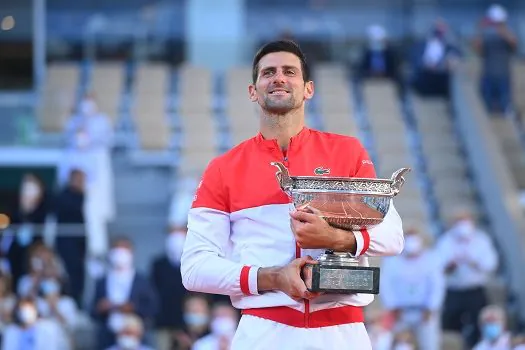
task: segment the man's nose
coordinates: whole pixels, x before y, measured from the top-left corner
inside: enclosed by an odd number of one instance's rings
[[[286,75],[281,71],[277,71],[274,76],[273,83],[280,83],[282,84],[286,82]]]

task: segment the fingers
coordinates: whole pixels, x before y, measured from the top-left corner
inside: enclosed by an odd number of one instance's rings
[[[290,216],[294,219],[302,222],[311,223],[316,222],[314,221],[318,219],[318,216],[314,214],[306,212],[301,210],[296,210],[298,211],[290,212]]]

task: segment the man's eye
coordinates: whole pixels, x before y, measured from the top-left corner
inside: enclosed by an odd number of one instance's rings
[[[263,76],[269,76],[273,73],[270,71],[265,71],[263,74]]]
[[[293,70],[287,70],[285,73],[285,74],[290,75],[295,75],[295,71]]]

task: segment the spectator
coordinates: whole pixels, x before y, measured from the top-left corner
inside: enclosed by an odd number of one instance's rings
[[[16,302],[16,297],[13,292],[11,287],[9,275],[4,274],[0,274],[0,344],[1,342],[1,336],[6,327],[12,320],[12,315]]]
[[[367,309],[367,318],[366,326],[372,345],[372,349],[377,350],[391,350],[392,346],[393,338],[393,333],[391,330],[391,326],[387,324],[388,318],[389,315],[381,310],[376,310],[368,311]]]
[[[412,333],[408,331],[403,331],[396,334],[393,341],[392,350],[414,350],[418,349],[416,345],[416,342]]]
[[[63,349],[73,349],[73,337],[78,321],[78,310],[74,300],[70,297],[62,294],[60,282],[56,279],[52,278],[44,279],[40,284],[40,291],[41,297],[37,299],[37,307],[41,317],[54,321],[58,327],[58,339]]]
[[[405,231],[405,245],[403,255],[394,257],[385,258],[382,270],[381,294],[383,305],[392,312],[395,322],[395,332],[408,331],[414,333],[420,350],[440,350],[440,312],[445,294],[444,274],[440,264],[433,254],[425,246],[424,239],[417,229],[412,228]]]
[[[218,303],[213,306],[212,314],[213,316],[210,326],[211,333],[201,338],[195,342],[192,350],[229,350],[234,335],[239,321],[239,316],[236,310],[229,304]]]
[[[38,295],[42,281],[49,279],[53,279],[59,281],[62,286],[67,285],[67,276],[62,264],[53,251],[42,243],[36,243],[31,249],[29,258],[30,262],[30,266],[29,273],[23,276],[19,281],[17,288],[17,295],[25,297],[35,297]]]
[[[60,184],[64,183],[73,168],[80,169],[86,174],[87,179],[85,193],[85,213],[86,227],[88,234],[88,250],[93,258],[103,256],[107,251],[107,225],[115,216],[113,185],[113,175],[111,159],[111,148],[113,144],[113,132],[111,123],[108,117],[98,111],[96,102],[93,95],[86,95],[80,103],[78,115],[73,116],[66,127],[65,131],[68,148],[59,172]]]
[[[81,170],[74,169],[71,173],[67,186],[61,190],[56,199],[53,208],[57,224],[62,225],[66,225],[65,229],[61,229],[58,236],[55,241],[55,246],[58,254],[64,263],[65,268],[69,278],[69,291],[79,307],[81,304],[81,300],[84,287],[85,272],[84,263],[86,256],[86,241],[84,225],[84,214],[83,207],[84,205],[85,175]],[[71,224],[80,226],[78,229],[70,226]]]
[[[24,349],[43,350],[51,350],[49,349],[64,350],[59,344],[58,328],[53,322],[40,319],[38,313],[35,301],[31,299],[24,298],[19,301],[14,310],[14,323],[7,326],[4,332],[2,344],[2,350]]]
[[[486,285],[497,268],[498,258],[496,251],[488,235],[477,227],[470,211],[459,211],[454,224],[450,230],[444,233],[437,246],[436,251],[442,262],[446,275],[446,294],[443,313],[443,329],[460,332],[465,338],[465,342],[470,348],[478,342],[480,335],[478,321],[480,312],[487,304]]]
[[[183,287],[180,269],[180,260],[185,239],[185,231],[172,231],[166,236],[165,253],[153,262],[151,275],[153,284],[159,295],[159,311],[156,317],[157,340],[158,350],[171,350],[171,339],[174,333],[182,330],[184,325],[183,316],[183,302],[187,294],[187,290]]]
[[[155,292],[149,280],[141,274],[135,271],[133,259],[133,247],[130,240],[123,238],[118,238],[114,242],[108,256],[110,267],[107,275],[96,282],[92,314],[98,327],[98,348],[103,349],[115,344],[115,336],[121,329],[124,316],[128,314],[136,314],[141,318],[145,325],[146,330],[150,329],[153,320],[157,312],[157,301]]]
[[[511,336],[506,330],[506,318],[505,311],[500,307],[496,305],[489,305],[482,310],[481,312],[479,321],[482,334],[482,339],[474,348],[474,350],[504,350],[511,349]]]
[[[184,300],[184,323],[185,325],[184,330],[176,332],[174,335],[174,348],[178,350],[190,350],[195,342],[209,333],[210,312],[208,299],[204,295],[198,294],[191,294]]]
[[[29,248],[32,243],[42,241],[42,226],[46,221],[49,210],[49,197],[42,181],[36,175],[29,173],[23,177],[20,189],[20,195],[18,207],[11,215],[12,224],[16,231],[13,239],[13,235],[7,235],[6,239],[3,243],[9,261],[14,285],[17,285],[21,276],[27,272],[27,264]]]
[[[382,26],[377,25],[373,25],[368,28],[368,42],[363,52],[359,65],[359,74],[362,78],[373,77],[383,77],[391,79],[398,84],[401,84],[400,60],[396,51],[388,41],[386,31]]]
[[[184,176],[178,181],[170,206],[168,222],[169,220],[170,230],[175,231],[181,231],[186,229],[188,212],[191,207],[196,190],[199,182],[199,178],[197,172],[191,172]]]
[[[482,58],[482,69],[480,86],[482,96],[486,105],[487,110],[491,113],[506,113],[511,104],[511,58],[512,54],[517,48],[517,38],[507,24],[508,13],[501,5],[491,5],[487,11],[486,15],[480,22],[478,26],[478,33],[473,45]]]
[[[423,96],[430,96],[449,97],[450,74],[456,62],[459,52],[457,46],[453,44],[448,27],[444,21],[438,20],[434,25],[430,34],[423,42],[416,45],[412,61],[414,75],[412,85],[416,92]]]
[[[144,327],[141,318],[133,314],[129,314],[124,317],[123,322],[121,329],[118,333],[116,339],[116,344],[106,350],[153,350],[153,349],[143,344],[142,340],[144,336]]]

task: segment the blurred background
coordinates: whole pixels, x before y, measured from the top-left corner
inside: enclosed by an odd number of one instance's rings
[[[406,225],[406,248],[401,256],[371,261],[382,268],[381,293],[367,310],[367,326],[376,349],[476,349],[524,349],[525,314],[525,126],[525,44],[525,0],[507,0],[497,4],[484,0],[105,0],[0,0],[0,269],[0,335],[3,349],[203,349],[227,350],[239,316],[225,297],[190,294],[181,285],[179,262],[186,229],[186,218],[199,178],[210,159],[257,133],[257,111],[248,99],[252,56],[263,42],[280,38],[296,40],[305,52],[314,72],[316,95],[306,108],[309,127],[358,137],[370,152],[380,177],[389,178],[399,167],[412,167],[403,191],[394,201]]]

